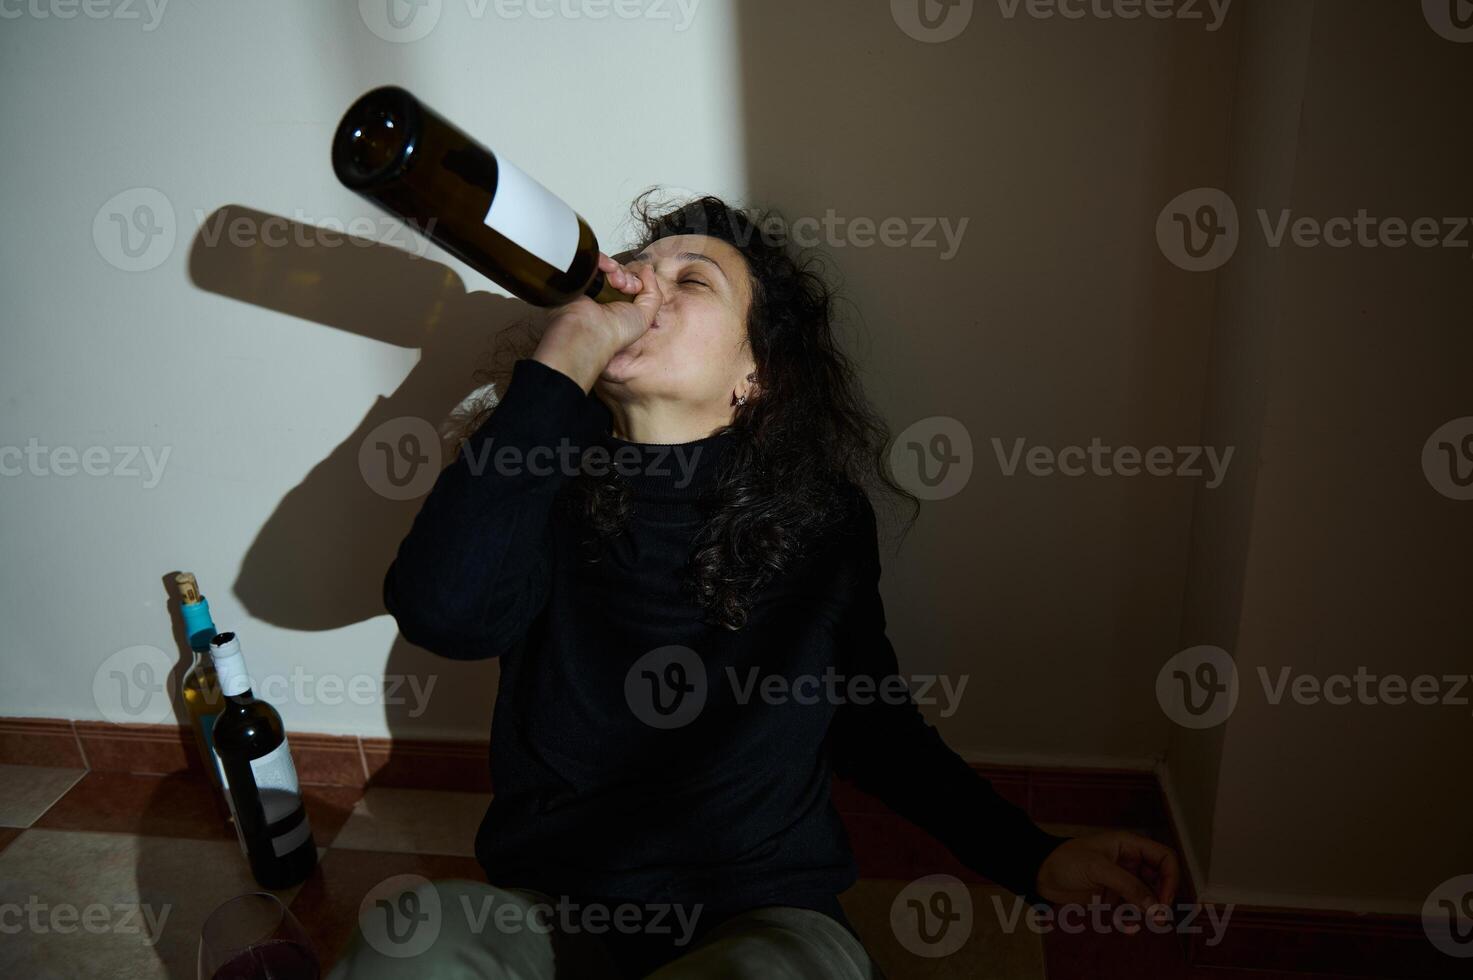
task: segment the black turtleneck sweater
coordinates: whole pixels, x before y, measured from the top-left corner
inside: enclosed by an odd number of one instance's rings
[[[847,925],[835,897],[858,876],[843,825],[830,799],[831,773],[846,777],[940,840],[969,868],[1030,899],[1041,860],[1064,839],[1045,833],[944,744],[909,697],[865,696],[865,689],[896,694],[897,661],[885,631],[874,511],[861,491],[852,489],[852,518],[752,598],[747,624],[735,631],[707,624],[680,581],[703,517],[700,504],[733,437],[725,432],[673,447],[633,444],[611,435],[609,410],[563,373],[532,359],[518,360],[497,408],[435,482],[385,577],[384,600],[405,639],[439,655],[464,660],[502,658],[490,745],[494,797],[477,835],[475,852],[491,883],[600,902],[701,905],[700,932],[744,909],[773,904],[818,908]],[[554,505],[579,466],[616,466],[631,490],[627,529],[606,541],[597,562],[584,561],[573,511]],[[642,968],[676,953],[649,939],[624,959]]]

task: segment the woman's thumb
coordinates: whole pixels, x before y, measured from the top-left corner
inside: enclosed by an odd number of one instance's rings
[[[630,271],[637,275],[641,285],[640,292],[633,297],[634,306],[643,312],[647,322],[652,323],[665,299],[663,287],[652,266],[645,264],[630,267]]]

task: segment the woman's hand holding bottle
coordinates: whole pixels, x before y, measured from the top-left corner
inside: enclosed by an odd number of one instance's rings
[[[599,303],[585,296],[565,305],[551,309],[540,342],[532,358],[569,376],[588,392],[616,353],[633,343],[651,327],[665,299],[663,288],[650,263],[640,262],[624,265],[600,252],[598,266],[614,287],[634,298],[633,302]]]

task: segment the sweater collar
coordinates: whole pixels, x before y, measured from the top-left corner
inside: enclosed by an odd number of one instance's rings
[[[609,463],[629,487],[633,498],[672,501],[694,500],[715,481],[723,455],[730,449],[734,436],[724,429],[703,438],[684,443],[662,444],[629,442],[606,432],[603,442],[610,454]]]

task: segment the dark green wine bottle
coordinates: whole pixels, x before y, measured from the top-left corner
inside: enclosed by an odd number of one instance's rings
[[[364,94],[346,112],[335,133],[331,153],[334,171],[343,185],[376,203],[524,301],[543,307],[564,305],[585,294],[600,302],[629,301],[633,298],[612,286],[597,266],[600,245],[586,222],[559,197],[505,159],[480,144],[402,88],[387,85]]]
[[[270,704],[254,697],[237,636],[232,632],[218,633],[210,640],[210,652],[225,703],[212,728],[214,746],[242,851],[258,884],[267,889],[286,889],[303,881],[316,865],[316,849],[281,717]]]

